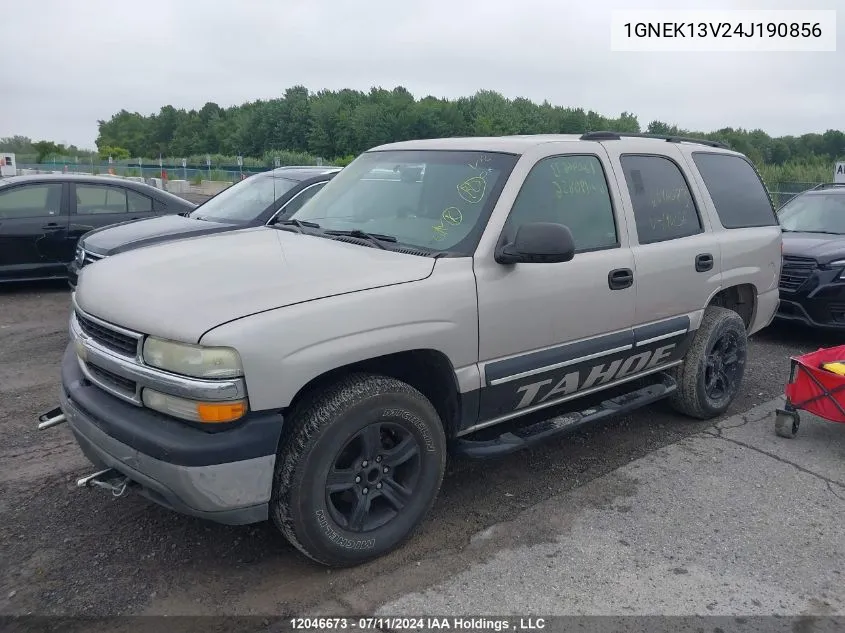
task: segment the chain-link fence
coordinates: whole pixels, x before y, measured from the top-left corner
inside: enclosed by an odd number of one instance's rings
[[[200,185],[203,181],[224,182],[233,183],[254,173],[258,173],[270,169],[265,167],[245,166],[236,170],[226,166],[200,168],[169,164],[161,166],[154,164],[147,165],[135,163],[111,164],[105,161],[82,161],[67,163],[17,164],[19,173],[47,173],[112,174],[125,177],[160,178],[170,181],[177,180],[185,180],[191,185]],[[779,208],[798,194],[822,183],[818,182],[775,182],[770,185],[769,192],[775,207]]]
[[[781,207],[798,194],[822,183],[818,182],[774,182],[770,188],[770,194],[777,209]]]
[[[236,182],[244,177],[267,170],[267,168],[245,167],[237,170],[214,167],[201,168],[193,167],[183,167],[175,165],[113,164],[105,162],[91,161],[85,162],[61,163],[17,164],[17,169],[24,173],[71,173],[101,175],[110,174],[126,177],[157,178],[165,178],[169,180],[186,180],[198,185],[202,180]]]

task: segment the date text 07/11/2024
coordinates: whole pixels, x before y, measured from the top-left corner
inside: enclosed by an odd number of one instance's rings
[[[537,631],[545,629],[545,619],[529,617],[500,618],[478,617],[362,617],[358,618],[336,617],[317,617],[313,618],[295,617],[290,619],[290,625],[292,630],[314,630],[325,631],[350,629],[371,630],[375,629],[420,631],[437,630],[454,630],[466,632]]]

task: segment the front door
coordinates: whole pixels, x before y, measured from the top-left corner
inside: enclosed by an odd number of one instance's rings
[[[68,219],[67,206],[64,194],[65,186],[60,182],[41,182],[0,188],[0,279],[32,279],[67,276],[66,264],[72,259],[73,254],[67,255],[65,246],[68,232]]]
[[[571,228],[577,250],[573,259],[565,263],[500,265],[490,253],[479,254],[475,262],[479,317],[479,357],[482,374],[479,426],[547,406],[643,370],[653,359],[633,357],[633,324],[636,292],[634,259],[628,245],[625,221],[618,196],[608,185],[609,164],[607,154],[598,143],[578,143],[579,153],[554,153],[539,156],[513,200],[502,233],[510,241],[521,223],[532,222],[557,222]],[[508,203],[504,195],[498,208]]]

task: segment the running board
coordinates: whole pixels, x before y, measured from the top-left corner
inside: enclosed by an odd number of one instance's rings
[[[664,374],[659,376],[660,382],[630,392],[604,401],[594,407],[575,412],[568,413],[504,433],[498,437],[488,440],[474,440],[466,438],[460,438],[453,443],[453,450],[456,454],[477,459],[499,457],[532,446],[581,426],[631,411],[665,398],[677,390],[677,384],[672,377]]]

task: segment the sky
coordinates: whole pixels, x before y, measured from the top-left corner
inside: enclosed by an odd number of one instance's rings
[[[93,149],[99,121],[123,109],[151,115],[164,105],[190,109],[211,101],[223,107],[281,96],[288,87],[300,84],[311,90],[405,86],[414,96],[461,97],[486,89],[534,101],[593,110],[614,117],[627,110],[637,116],[642,127],[656,119],[688,129],[709,131],[725,127],[759,128],[775,136],[845,128],[845,0],[813,0],[811,9],[839,9],[837,27],[838,52],[653,52],[613,52],[609,41],[612,9],[793,9],[802,4],[789,0],[545,0],[289,0],[0,0],[0,136],[23,135]]]

